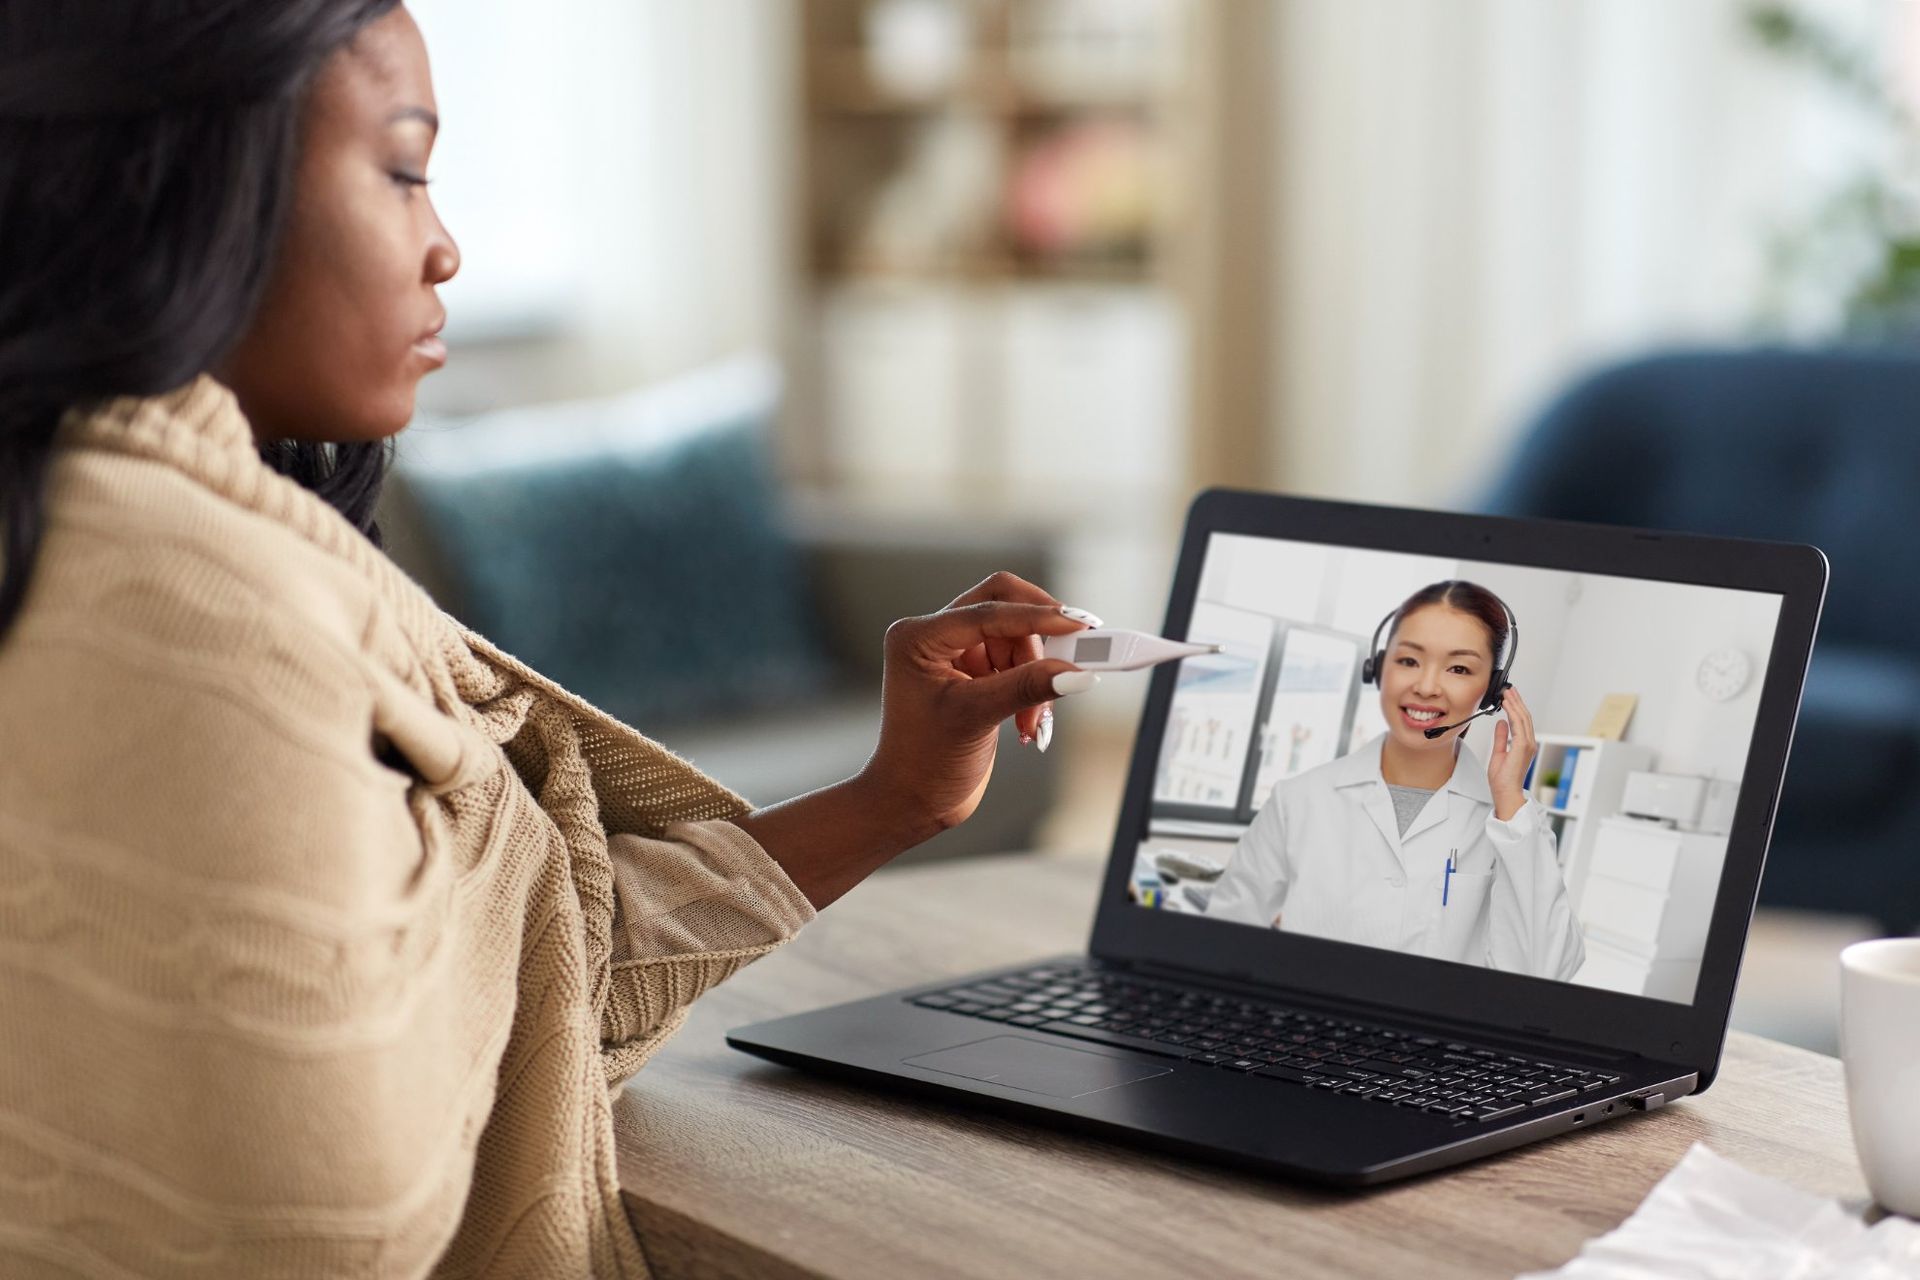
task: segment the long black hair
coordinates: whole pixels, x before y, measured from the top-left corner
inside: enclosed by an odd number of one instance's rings
[[[221,363],[251,322],[269,279],[292,197],[301,115],[315,74],[328,57],[400,0],[0,0],[0,639],[18,616],[37,557],[45,520],[45,486],[55,430],[63,412],[118,396],[147,396],[174,390]],[[386,443],[338,444],[279,441],[260,446],[264,461],[320,495],[377,542],[373,511],[391,454]]]

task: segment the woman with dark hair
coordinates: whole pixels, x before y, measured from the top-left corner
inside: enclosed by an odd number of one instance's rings
[[[1518,691],[1504,682],[1515,652],[1512,615],[1498,597],[1480,585],[1452,579],[1417,590],[1381,623],[1384,642],[1368,664],[1388,731],[1369,745],[1277,784],[1238,845],[1206,908],[1209,916],[1543,977],[1570,979],[1584,960],[1584,946],[1569,904],[1547,815],[1523,788],[1538,749],[1531,714]],[[1464,741],[1471,717],[1492,707],[1504,711],[1484,765]]]
[[[1039,639],[1083,626],[1038,586],[997,574],[937,612],[888,629],[879,744],[857,777],[763,811],[462,629],[380,555],[372,518],[389,438],[408,424],[418,380],[445,360],[437,291],[460,261],[423,188],[438,121],[425,49],[410,15],[390,0],[0,0],[0,743],[0,1274],[642,1276],[647,1268],[616,1191],[610,1097],[680,1023],[693,998],[778,944],[890,857],[969,816],[988,781],[1002,720],[1045,747],[1054,696],[1089,688],[1095,677],[1041,657]]]

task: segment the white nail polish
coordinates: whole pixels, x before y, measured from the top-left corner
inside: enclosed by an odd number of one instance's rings
[[[1050,708],[1041,718],[1037,735],[1037,744],[1040,752],[1045,753],[1049,747],[1053,731],[1053,718]]]
[[[1052,688],[1056,695],[1065,696],[1087,691],[1100,682],[1100,675],[1082,670],[1058,673],[1052,680]]]
[[[1072,607],[1061,605],[1058,611],[1070,619],[1081,622],[1090,627],[1096,628],[1104,625],[1099,617],[1087,611]]]

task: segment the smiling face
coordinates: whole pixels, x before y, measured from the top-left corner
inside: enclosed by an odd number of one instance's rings
[[[424,42],[410,14],[398,7],[364,28],[353,42],[333,55],[315,79],[304,117],[295,191],[274,271],[258,313],[217,376],[233,389],[259,438],[346,442],[373,441],[397,433],[411,421],[418,381],[445,362],[445,348],[435,335],[446,317],[436,289],[458,271],[460,253],[426,197],[426,169],[437,130],[437,110]]]
[[[1399,621],[1389,641],[1381,684],[1381,708],[1393,740],[1407,747],[1425,750],[1450,750],[1458,731],[1430,740],[1424,736],[1427,728],[1459,722],[1477,711],[1490,682],[1493,664],[1492,639],[1485,624],[1469,614],[1438,603],[1417,609]]]

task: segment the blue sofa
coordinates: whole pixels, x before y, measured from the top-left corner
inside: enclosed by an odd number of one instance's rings
[[[1532,425],[1482,504],[1490,512],[1807,542],[1823,548],[1831,562],[1831,582],[1760,895],[1764,903],[1869,916],[1893,933],[1920,925],[1920,565],[1920,352],[1874,348],[1794,349],[1676,351],[1600,369],[1560,394]]]

